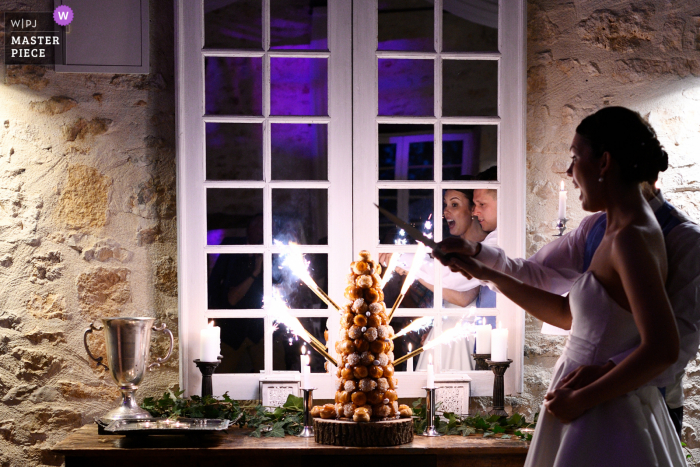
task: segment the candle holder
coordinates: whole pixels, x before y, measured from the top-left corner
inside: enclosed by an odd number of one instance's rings
[[[507,361],[501,362],[495,362],[491,360],[486,360],[486,362],[495,375],[493,390],[493,409],[489,412],[491,415],[508,416],[508,414],[505,410],[504,381],[504,375],[506,370],[512,362],[514,360],[508,359]]]
[[[309,389],[302,389],[303,393],[303,405],[304,411],[303,416],[304,426],[301,432],[296,436],[303,438],[314,438],[315,434],[314,435],[313,419],[311,416],[310,412],[313,406],[313,392],[315,388],[311,388]]]
[[[475,361],[476,365],[475,371],[476,369],[477,371],[484,370],[489,370],[489,365],[485,362],[490,359],[491,355],[490,353],[484,354],[476,354],[476,353],[472,355]]]
[[[566,229],[566,224],[568,220],[569,219],[558,219],[556,227],[559,231],[559,233],[554,235],[554,236],[561,237]]]
[[[423,387],[426,391],[426,401],[427,415],[428,419],[427,422],[428,424],[425,429],[422,435],[428,437],[437,437],[442,436],[437,430],[434,424],[436,409],[435,405],[436,401],[436,388]]]
[[[199,369],[202,374],[201,397],[209,396],[213,396],[212,376],[215,370],[221,362],[221,356],[219,356],[217,361],[213,362],[205,362],[195,358],[194,362]]]

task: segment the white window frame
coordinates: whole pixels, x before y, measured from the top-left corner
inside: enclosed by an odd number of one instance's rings
[[[325,188],[329,189],[328,246],[305,246],[304,253],[328,253],[329,296],[342,302],[347,267],[361,249],[368,249],[377,255],[378,217],[372,209],[382,183],[377,183],[377,123],[398,122],[389,117],[377,117],[376,71],[362,70],[368,62],[376,70],[376,55],[401,56],[394,52],[376,52],[376,9],[374,0],[328,0],[328,53],[269,50],[269,27],[263,26],[264,51],[243,53],[226,50],[204,50],[204,24],[202,0],[179,0],[176,4],[176,62],[178,235],[180,384],[187,394],[199,394],[202,376],[192,361],[199,357],[199,332],[211,317],[265,317],[266,327],[271,324],[263,309],[233,316],[224,310],[207,310],[207,253],[263,253],[265,285],[271,284],[272,254],[279,252],[268,240],[271,236],[272,214],[266,211],[264,219],[265,245],[206,246],[206,188],[263,188],[266,207],[271,202],[271,188]],[[509,233],[508,238],[498,238],[507,255],[522,257],[525,251],[525,36],[526,7],[524,0],[499,0],[499,53],[469,53],[474,58],[488,57],[499,62],[499,118],[424,118],[420,123],[498,124],[499,163],[499,182],[472,182],[471,187],[497,188],[499,192],[499,231]],[[328,56],[329,117],[269,117],[269,56],[312,57]],[[263,117],[205,116],[204,111],[204,56],[263,56],[263,64]],[[205,180],[204,127],[205,122],[263,122],[263,181],[235,182]],[[328,160],[329,180],[325,182],[270,182],[270,123],[328,123]],[[506,394],[522,391],[522,353],[524,338],[524,312],[499,296],[498,316],[509,330],[509,357],[515,361],[506,375]],[[258,399],[259,380],[272,377],[272,339],[266,338],[265,375],[249,374],[214,375],[214,394],[227,392],[236,399]],[[425,378],[419,374],[399,374],[402,397],[418,397]],[[472,378],[472,396],[491,395],[493,378],[490,372],[467,372]],[[332,310],[304,310],[299,316],[328,316],[329,345],[332,355],[338,328],[337,314]],[[332,398],[334,393],[332,375],[312,374],[312,382],[318,389],[317,398]],[[375,30],[374,34],[351,32],[350,16],[355,21],[368,21]],[[357,181],[363,177],[372,182],[373,189],[367,193],[357,192]],[[458,185],[454,182],[429,182],[436,191]],[[422,182],[404,182],[407,188],[422,188]],[[435,199],[435,214],[442,211],[441,196]],[[441,160],[436,156],[434,172],[441,175]],[[269,17],[269,0],[263,0],[263,15]],[[358,106],[369,110],[369,115],[351,111]],[[441,289],[436,287],[435,303],[441,303]],[[441,154],[441,141],[436,138],[435,154]],[[374,94],[357,91],[359,86],[375,90]],[[363,218],[362,230],[351,221]],[[441,0],[435,0],[436,11],[442,12]],[[436,234],[441,235],[441,223],[435,222]],[[436,24],[441,24],[441,14],[436,14]],[[397,316],[416,314],[401,311]],[[441,91],[436,84],[436,100]]]

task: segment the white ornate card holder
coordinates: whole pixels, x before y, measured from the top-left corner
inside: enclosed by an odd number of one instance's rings
[[[459,415],[467,415],[469,411],[471,383],[471,378],[465,374],[441,374],[435,376],[435,381],[437,388],[436,394],[437,404],[437,413],[440,414],[447,412],[452,412]]]
[[[283,377],[279,375],[274,375],[266,376],[261,374],[259,383],[261,403],[266,407],[281,407],[286,402],[289,395],[300,396],[300,383],[298,374],[291,376]]]

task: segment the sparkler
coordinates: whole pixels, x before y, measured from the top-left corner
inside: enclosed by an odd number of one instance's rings
[[[395,339],[399,337],[403,336],[411,332],[415,332],[423,330],[428,327],[432,325],[433,321],[433,317],[422,317],[414,321],[394,335],[391,339]]]
[[[424,346],[420,347],[409,353],[395,360],[393,365],[395,366],[409,359],[418,355],[424,351],[437,347],[439,345],[449,344],[465,337],[471,332],[472,327],[470,323],[460,323],[453,328],[449,329],[436,338],[426,342]]]
[[[419,242],[408,274],[402,286],[401,291],[394,304],[387,318],[387,324],[390,322],[396,309],[402,301],[410,286],[413,282],[418,271],[424,260],[425,245]]]
[[[394,270],[398,261],[400,257],[400,253],[392,253],[387,267],[383,277],[379,286],[380,289],[383,289],[388,281],[390,280],[393,275]]]
[[[275,291],[273,295],[265,299],[264,309],[268,310],[270,315],[276,323],[280,323],[285,325],[287,329],[305,341],[326,359],[334,365],[338,366],[336,361],[327,351],[325,346],[305,329],[298,319],[290,314],[286,304],[279,295],[279,291]]]
[[[295,275],[307,285],[312,292],[313,292],[330,307],[334,308],[340,312],[340,307],[319,287],[310,275],[308,271],[308,263],[305,259],[297,244],[289,241],[289,245],[285,245],[278,241],[274,241],[276,245],[282,246],[284,250],[289,250],[282,252],[285,258],[282,265],[289,267],[293,274]]]

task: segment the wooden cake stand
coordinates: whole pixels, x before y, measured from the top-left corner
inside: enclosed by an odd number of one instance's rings
[[[361,447],[372,447],[395,446],[409,443],[413,441],[413,418],[396,419],[383,421],[360,423],[348,420],[314,418],[314,425],[315,441],[320,444],[338,446]]]

